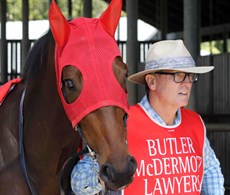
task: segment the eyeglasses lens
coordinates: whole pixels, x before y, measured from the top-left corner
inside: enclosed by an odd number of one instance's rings
[[[189,73],[179,72],[177,73],[175,73],[174,76],[175,82],[179,83],[183,82],[186,78],[188,75],[189,80],[191,83],[197,81],[198,77],[197,74],[193,73]]]

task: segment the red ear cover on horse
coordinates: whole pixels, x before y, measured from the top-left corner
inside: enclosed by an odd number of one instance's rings
[[[112,0],[109,6],[105,11],[100,17],[100,20],[103,25],[105,30],[112,36],[114,36],[120,17],[122,8],[122,0]]]
[[[49,12],[49,20],[52,32],[53,35],[55,40],[58,47],[62,47],[66,42],[69,36],[70,32],[70,27],[68,22],[63,15],[61,11],[55,2],[55,0],[53,0],[50,7]]]

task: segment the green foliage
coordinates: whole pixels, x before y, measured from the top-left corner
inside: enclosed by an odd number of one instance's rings
[[[21,0],[7,0],[7,20],[11,20],[9,21],[16,20],[21,20],[22,5]]]
[[[206,53],[215,54],[219,54],[224,52],[223,47],[223,40],[214,40],[216,41],[206,42],[201,43],[201,48],[202,50],[208,52]]]
[[[47,0],[30,0],[29,3],[29,20],[42,20],[47,19],[48,15],[48,12],[49,4]]]
[[[45,20],[48,18],[49,0],[29,0],[29,20]],[[22,20],[22,2],[26,0],[7,0],[7,20],[10,21],[18,21]],[[93,9],[92,14],[93,17],[98,17],[105,10],[108,5],[108,4],[101,0],[92,0],[92,5]],[[72,0],[72,17],[75,18],[81,16],[83,16],[83,1],[85,0]],[[68,16],[68,0],[57,0],[59,6],[66,18],[70,18]]]

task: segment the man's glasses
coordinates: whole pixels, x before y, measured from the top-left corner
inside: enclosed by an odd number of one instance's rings
[[[168,75],[173,75],[174,79],[175,82],[178,83],[182,83],[186,78],[187,77],[189,78],[189,82],[193,83],[194,82],[198,80],[198,74],[194,73],[177,72],[172,72],[174,73],[168,72],[155,72],[155,74]]]

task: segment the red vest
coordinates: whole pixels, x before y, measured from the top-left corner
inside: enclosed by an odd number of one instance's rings
[[[130,108],[130,113],[128,121],[128,140],[130,152],[135,156],[138,166],[133,182],[124,190],[124,195],[156,195],[177,194],[196,195],[200,194],[203,172],[203,158],[204,136],[204,125],[199,115],[186,109],[181,109],[182,120],[180,124],[176,126],[166,127],[168,126],[161,126],[152,121],[139,105],[135,105]]]

